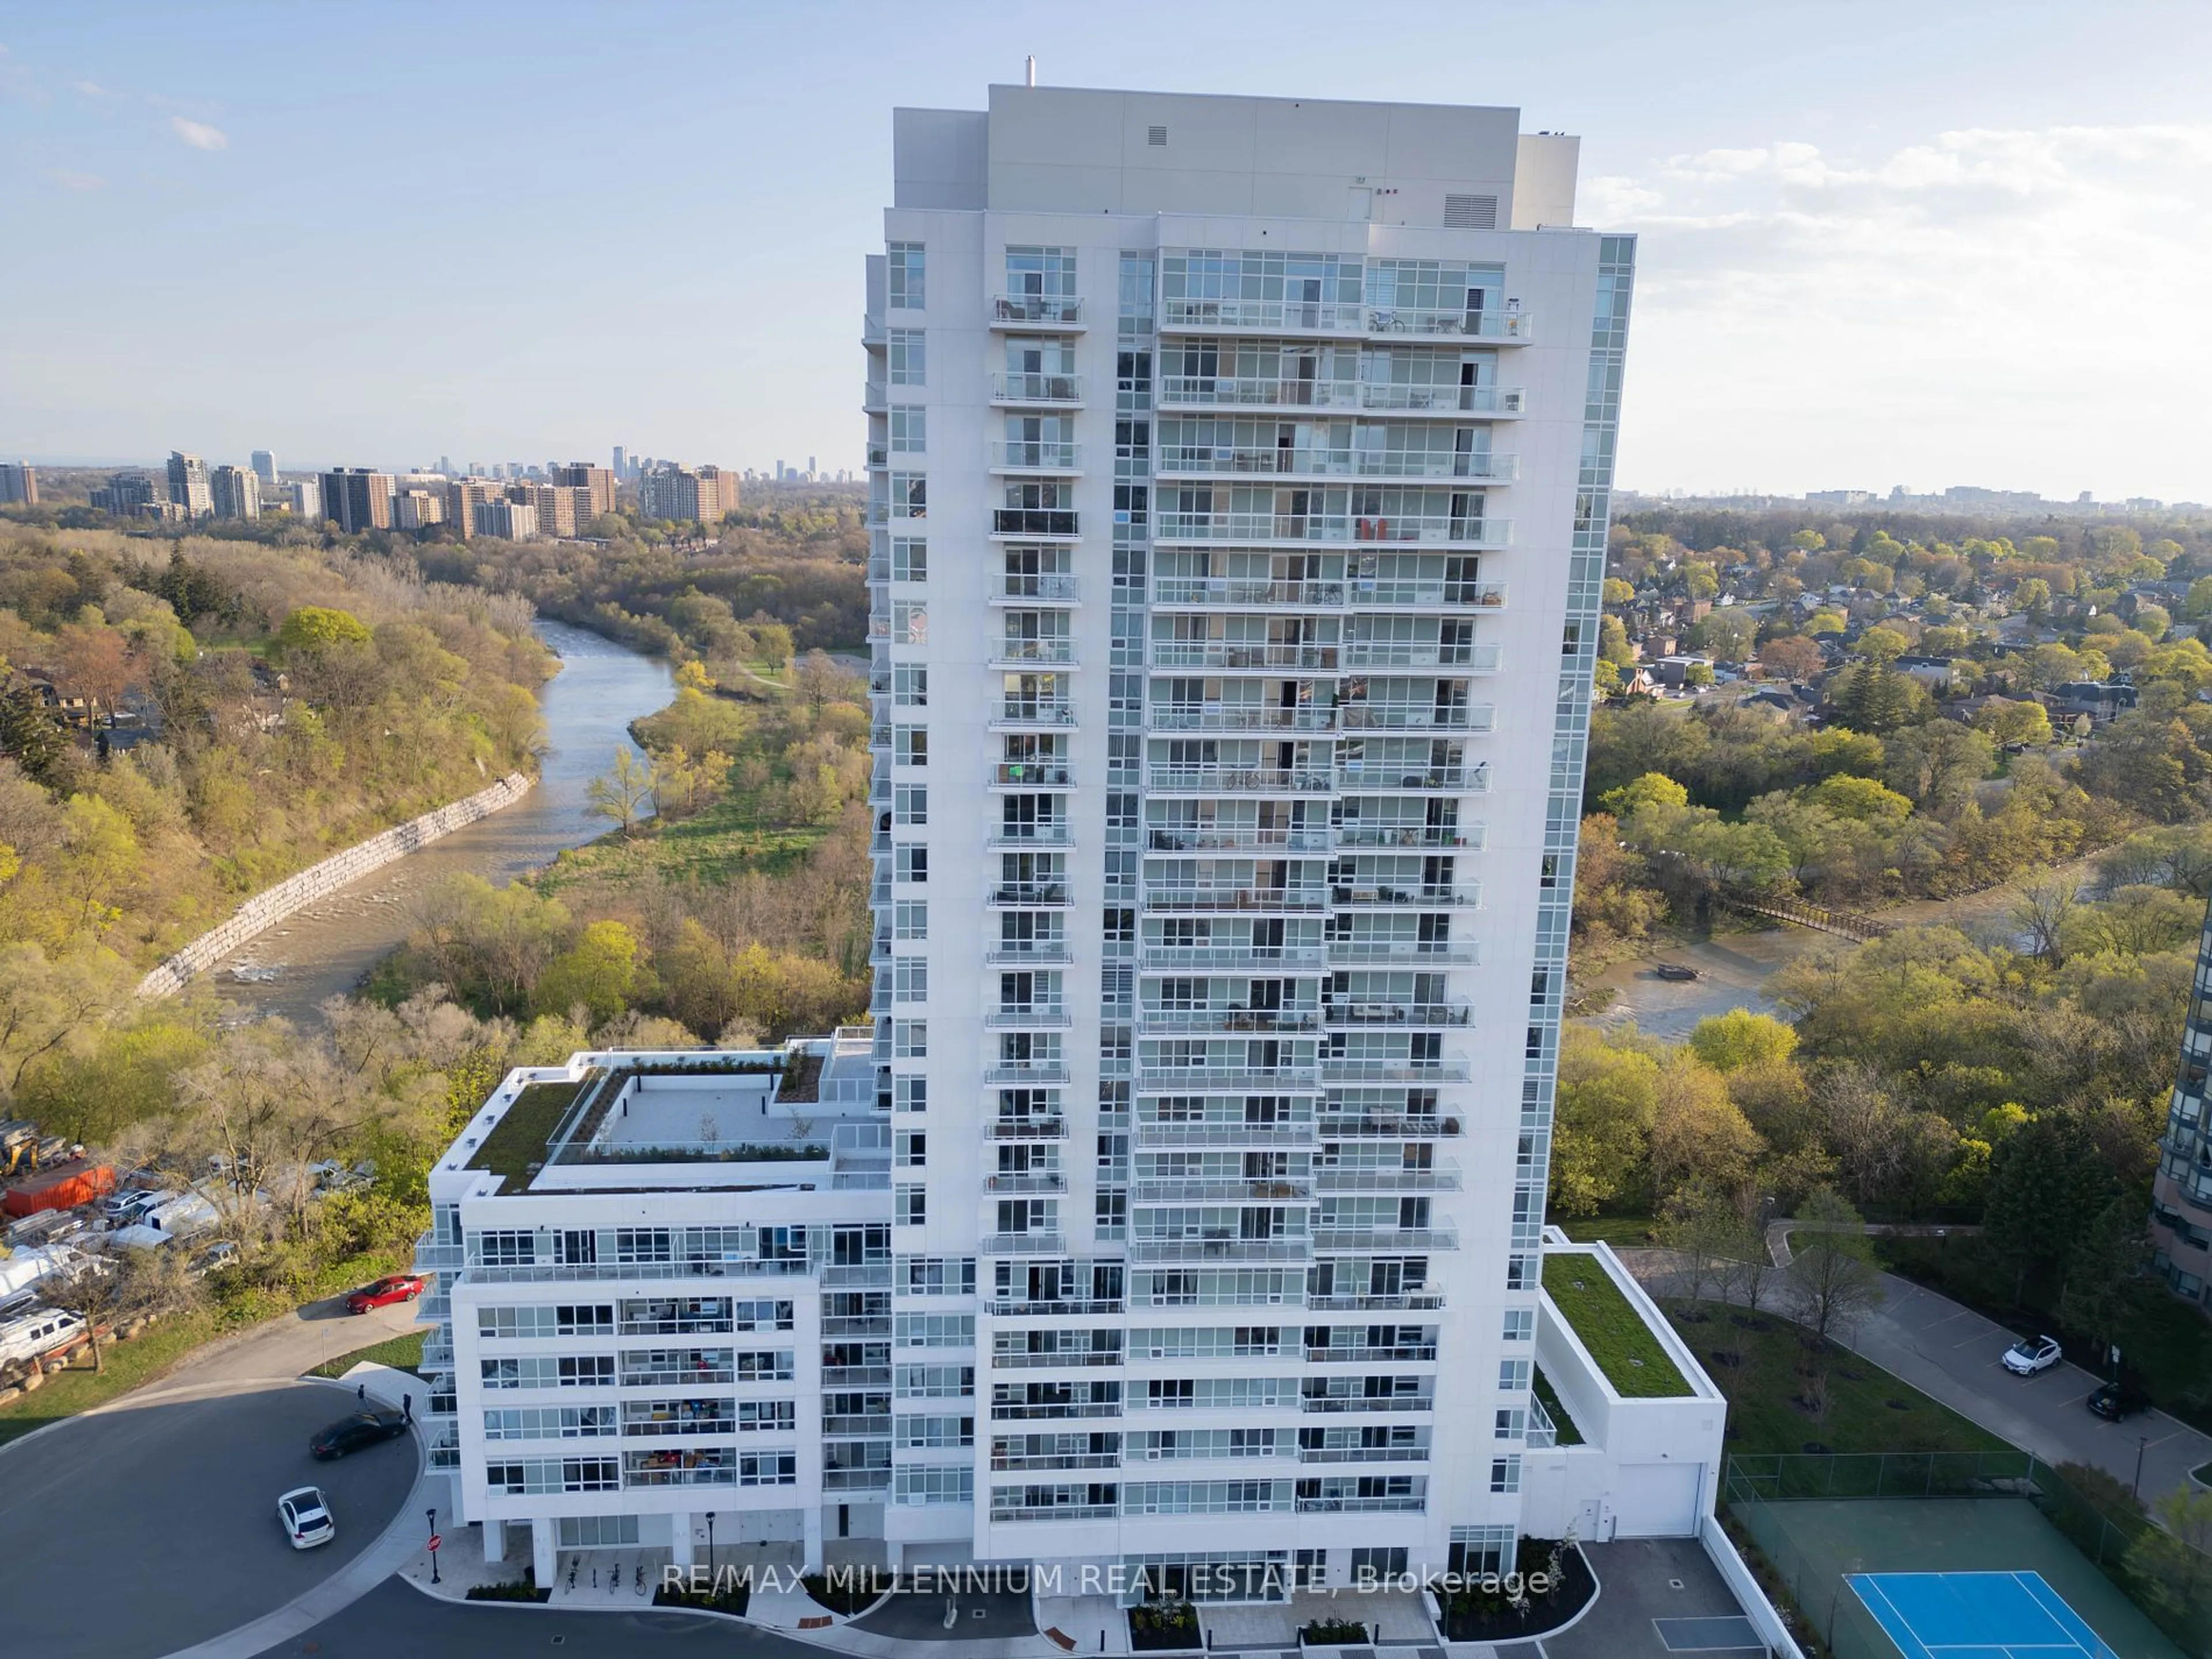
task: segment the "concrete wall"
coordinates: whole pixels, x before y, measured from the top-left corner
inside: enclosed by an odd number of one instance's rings
[[[517,772],[479,793],[386,830],[315,864],[250,898],[228,921],[196,939],[148,974],[136,989],[140,998],[169,996],[250,939],[290,915],[377,869],[520,799],[532,787],[533,780]]]

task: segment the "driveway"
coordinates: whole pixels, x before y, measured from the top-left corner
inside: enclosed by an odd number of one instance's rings
[[[311,1460],[305,1441],[352,1403],[337,1385],[289,1381],[217,1391],[167,1389],[27,1437],[0,1453],[0,1553],[15,1589],[7,1617],[9,1650],[27,1654],[100,1654],[103,1659],[151,1659],[233,1630],[322,1585],[377,1540],[415,1486],[421,1455],[411,1435],[328,1464]],[[338,1528],[331,1545],[295,1552],[275,1518],[276,1497],[304,1484],[325,1491]]]

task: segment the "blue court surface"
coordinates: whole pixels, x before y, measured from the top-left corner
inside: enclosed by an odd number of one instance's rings
[[[2002,1572],[1853,1574],[1846,1582],[1906,1659],[2118,1659],[2113,1652],[2037,1572]]]

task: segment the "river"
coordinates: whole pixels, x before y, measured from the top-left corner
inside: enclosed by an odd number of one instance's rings
[[[587,811],[586,784],[611,769],[617,748],[635,750],[626,727],[668,704],[674,694],[668,666],[586,631],[542,619],[535,631],[562,659],[561,670],[539,694],[546,740],[538,785],[522,801],[402,858],[303,909],[255,939],[206,978],[240,1018],[280,1015],[301,1025],[318,1024],[322,1000],[350,989],[412,929],[417,897],[442,878],[456,872],[474,873],[501,885],[551,862],[561,851],[595,840],[611,826]]]

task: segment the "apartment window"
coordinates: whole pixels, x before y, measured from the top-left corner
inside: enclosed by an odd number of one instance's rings
[[[1532,1340],[1534,1336],[1535,1313],[1534,1309],[1514,1309],[1504,1311],[1503,1334],[1504,1340],[1510,1342]]]
[[[908,941],[926,940],[928,933],[928,907],[926,900],[901,900],[895,902],[893,908],[895,939]]]
[[[895,1164],[899,1167],[913,1168],[925,1166],[927,1160],[926,1131],[900,1131],[894,1138]]]
[[[895,1218],[900,1224],[918,1226],[927,1224],[927,1188],[921,1183],[901,1183],[895,1188]]]
[[[795,1427],[795,1405],[792,1401],[744,1401],[737,1403],[736,1424],[739,1432],[789,1431]]]
[[[896,240],[887,244],[887,303],[890,308],[919,310],[926,307],[926,258],[923,243]]]
[[[1095,1224],[1101,1237],[1111,1233],[1117,1236],[1126,1228],[1127,1218],[1127,1192],[1124,1189],[1103,1189],[1095,1194]]]
[[[908,1449],[957,1449],[973,1445],[973,1417],[958,1416],[923,1416],[902,1417],[895,1420],[896,1443]]]
[[[1516,1494],[1521,1490],[1522,1456],[1516,1455],[1492,1459],[1491,1465],[1490,1490],[1492,1493]]]
[[[895,1109],[902,1112],[921,1113],[926,1109],[927,1079],[920,1076],[902,1076],[893,1079]]]
[[[926,1058],[927,1052],[926,1020],[902,1020],[893,1021],[893,1052],[896,1058]]]
[[[927,763],[927,729],[922,726],[901,725],[894,728],[892,750],[894,764],[924,768]]]
[[[926,332],[921,330],[894,329],[888,331],[887,344],[889,381],[891,385],[920,386],[927,384]]]
[[[1370,1587],[1385,1579],[1402,1579],[1408,1571],[1408,1552],[1406,1547],[1362,1547],[1351,1551],[1350,1579],[1354,1585]]]
[[[916,1002],[927,1000],[928,994],[927,959],[921,957],[896,957],[892,961],[892,981],[893,1000],[898,1002]]]
[[[899,665],[893,668],[893,699],[895,706],[911,708],[927,707],[927,671],[926,666],[916,665]]]
[[[925,647],[928,642],[927,608],[926,603],[918,601],[895,601],[892,609],[892,638],[895,644]]]
[[[738,1483],[740,1486],[788,1486],[796,1484],[795,1453],[790,1452],[742,1454],[738,1460]]]
[[[970,1365],[902,1364],[895,1367],[895,1394],[901,1398],[972,1398],[974,1392],[974,1367]]]
[[[1006,258],[1007,290],[1012,296],[1072,297],[1077,294],[1075,254],[1060,247],[1029,246],[1008,246]]]
[[[577,1549],[633,1546],[640,1542],[640,1518],[635,1515],[590,1516],[565,1516],[557,1518],[557,1542],[562,1549]]]
[[[1524,1358],[1510,1358],[1500,1362],[1498,1374],[1498,1389],[1501,1393],[1512,1394],[1525,1392],[1530,1385],[1531,1362]]]
[[[1526,1430],[1526,1410],[1522,1407],[1496,1409],[1494,1423],[1494,1439],[1512,1440],[1524,1437]]]
[[[927,847],[917,844],[905,843],[894,846],[894,879],[901,883],[926,884],[927,878]]]
[[[893,453],[921,454],[927,452],[927,409],[919,405],[899,405],[889,411],[890,448]]]
[[[889,475],[888,515],[892,520],[923,520],[927,515],[926,475],[916,472],[893,471]]]
[[[915,537],[893,537],[890,540],[890,573],[893,580],[918,583],[926,581],[927,562],[926,538]]]
[[[896,1469],[893,1497],[896,1502],[903,1505],[964,1504],[973,1502],[973,1469],[964,1466],[902,1466]]]
[[[973,1315],[901,1313],[896,1316],[895,1346],[902,1347],[962,1347],[973,1346],[975,1339]]]
[[[927,785],[896,785],[894,791],[894,823],[902,825],[921,826],[928,823]]]
[[[529,1264],[536,1260],[536,1235],[534,1231],[521,1230],[491,1230],[477,1234],[478,1259],[482,1264],[497,1266]]]

